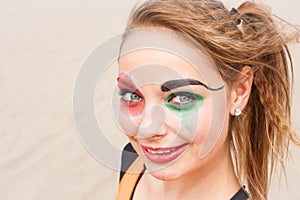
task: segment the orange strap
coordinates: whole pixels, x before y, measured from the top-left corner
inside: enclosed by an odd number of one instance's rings
[[[119,185],[118,194],[116,198],[116,200],[130,200],[135,188],[140,176],[144,169],[144,164],[141,158],[139,157],[137,157],[137,158],[130,166],[122,178],[122,179]]]

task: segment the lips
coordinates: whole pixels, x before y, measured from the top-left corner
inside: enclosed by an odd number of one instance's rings
[[[164,163],[169,162],[176,159],[177,158],[186,150],[187,146],[187,144],[183,144],[183,145],[174,146],[174,147],[161,148],[157,148],[142,146],[143,151],[146,157],[151,161],[157,163]]]

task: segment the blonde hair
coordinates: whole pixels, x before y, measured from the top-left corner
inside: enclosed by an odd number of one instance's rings
[[[252,198],[256,200],[266,200],[268,194],[269,182],[277,162],[282,166],[283,170],[290,140],[299,146],[299,141],[291,128],[291,85],[293,77],[293,67],[290,53],[286,45],[299,35],[299,30],[295,27],[294,31],[287,34],[281,33],[274,20],[266,7],[248,1],[239,6],[236,12],[229,12],[220,1],[212,0],[149,0],[133,9],[126,31],[137,27],[154,26],[162,27],[174,30],[187,35],[199,44],[208,52],[215,62],[224,80],[230,85],[235,82],[241,69],[246,65],[251,66],[254,73],[254,80],[248,104],[240,117],[230,117],[230,133],[231,149],[236,168],[238,178],[245,181]]]

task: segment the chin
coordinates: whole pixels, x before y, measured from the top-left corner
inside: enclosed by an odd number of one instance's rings
[[[154,171],[149,172],[153,177],[159,180],[166,181],[173,181],[177,180],[182,176],[182,172],[179,170],[174,169],[170,169],[170,167],[168,167]]]

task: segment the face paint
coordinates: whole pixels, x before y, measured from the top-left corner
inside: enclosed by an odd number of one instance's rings
[[[120,108],[122,112],[128,115],[133,116],[137,116],[141,115],[144,109],[145,105],[145,101],[143,96],[139,90],[136,87],[133,81],[128,74],[122,73],[120,73],[117,79],[118,83],[120,99]]]
[[[177,92],[169,95],[164,101],[165,106],[170,110],[177,114],[177,115],[181,120],[183,122],[181,122],[184,127],[184,128],[190,132],[192,132],[193,128],[194,120],[192,119],[197,119],[198,115],[198,112],[200,108],[203,103],[204,98],[200,95],[195,94],[188,92]]]

